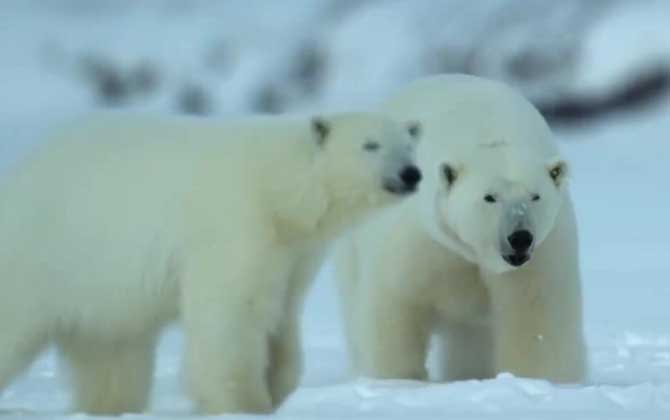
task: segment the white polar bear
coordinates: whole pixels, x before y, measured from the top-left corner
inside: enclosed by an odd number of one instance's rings
[[[418,194],[353,231],[336,247],[336,268],[353,364],[359,375],[387,378],[427,378],[426,358],[431,334],[438,340],[439,379],[489,378],[501,372],[562,382],[580,381],[585,373],[585,352],[582,327],[582,307],[575,217],[566,184],[566,164],[561,160],[547,124],[535,108],[518,93],[499,83],[463,75],[442,75],[416,81],[383,105],[392,116],[422,120],[423,138],[416,158],[424,177]]]
[[[26,367],[46,344],[54,341],[72,371],[76,410],[94,413],[117,413],[143,410],[151,384],[156,339],[162,327],[175,318],[181,320],[185,333],[185,369],[189,391],[201,412],[267,412],[276,407],[296,386],[300,372],[299,316],[305,291],[320,263],[325,246],[344,229],[361,220],[373,210],[395,203],[416,189],[421,175],[413,162],[413,146],[419,130],[415,123],[406,127],[373,113],[351,113],[293,120],[271,117],[228,122],[192,119],[176,120],[137,116],[95,118],[66,129],[11,174],[0,192],[0,237],[4,238],[0,253],[0,390]]]

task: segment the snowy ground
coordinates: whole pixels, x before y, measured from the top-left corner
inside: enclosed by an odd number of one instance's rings
[[[580,224],[582,267],[585,295],[585,319],[591,371],[587,384],[579,386],[555,386],[543,381],[519,379],[506,374],[492,380],[442,384],[354,379],[346,377],[346,357],[329,265],[325,267],[310,296],[304,320],[306,359],[306,374],[301,387],[276,414],[277,418],[393,418],[626,419],[670,419],[670,236],[668,183],[670,160],[670,98],[664,103],[644,112],[613,116],[590,126],[556,134],[572,166],[572,186]],[[36,14],[16,6],[0,8],[0,166],[6,166],[24,152],[48,123],[89,109],[91,97],[79,88],[78,80],[62,76],[69,60],[53,59],[41,48],[54,36],[73,52],[87,43],[102,43],[110,50],[138,52],[151,43],[125,43],[145,24],[150,26],[146,37],[168,39],[158,55],[169,62],[175,53],[184,73],[207,74],[181,55],[194,48],[179,33],[194,33],[168,19],[172,26],[147,21],[144,14],[104,19],[92,24],[90,19],[70,19],[51,9]],[[667,28],[668,6],[657,11],[628,13],[614,14],[610,25],[601,25],[588,47],[589,67],[582,70],[579,82],[584,89],[622,75],[621,59],[645,60],[662,33],[661,47],[670,59],[670,32]],[[0,395],[0,418],[63,418],[69,395],[58,376],[55,357],[50,351],[21,379]],[[160,349],[153,403],[150,414],[132,418],[188,417],[190,408],[179,387],[181,336],[174,328],[167,333]],[[344,92],[342,78],[352,72],[351,80],[358,80],[354,65],[341,62],[323,94],[312,103],[326,106],[362,92]],[[229,100],[237,106],[266,64],[253,56],[229,80],[234,97]],[[310,27],[303,22],[320,11],[316,8],[284,17],[283,24]],[[371,87],[376,94],[411,74],[411,70]],[[340,27],[330,42],[340,42],[340,51],[347,51],[346,28]],[[623,43],[630,33],[645,33],[645,48],[637,49],[638,43]],[[629,50],[610,55],[604,43],[610,38],[615,45],[627,45]],[[146,106],[159,109],[170,100],[160,96]],[[210,34],[215,21],[203,18],[203,34]],[[121,35],[114,29],[121,21],[128,30]],[[396,50],[389,62],[404,61]],[[616,67],[616,73],[608,74],[608,60]],[[233,106],[223,111],[239,111]],[[412,47],[395,45],[399,50]]]

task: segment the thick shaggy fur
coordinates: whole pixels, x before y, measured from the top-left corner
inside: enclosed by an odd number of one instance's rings
[[[144,410],[149,395],[156,342],[161,329],[171,320],[181,320],[185,333],[185,375],[189,392],[201,412],[270,412],[295,388],[300,376],[299,318],[305,292],[320,263],[325,248],[336,235],[366,217],[373,210],[397,202],[399,197],[383,189],[383,180],[393,179],[413,158],[411,137],[404,126],[374,114],[353,113],[330,115],[317,120],[270,117],[227,122],[135,116],[104,116],[63,127],[46,145],[12,172],[0,190],[0,301],[0,391],[25,368],[46,345],[54,341],[71,371],[75,410],[93,413],[117,413]],[[367,153],[361,145],[372,139],[393,152]]]
[[[585,354],[582,326],[582,309],[576,222],[565,178],[566,163],[561,161],[549,129],[537,111],[515,91],[498,83],[467,76],[455,75],[426,78],[408,86],[384,104],[383,109],[396,117],[421,119],[425,130],[417,161],[425,177],[418,195],[354,230],[337,248],[336,265],[352,358],[357,374],[386,378],[427,378],[426,359],[430,335],[438,336],[443,370],[437,375],[449,380],[492,377],[501,372],[562,382],[580,381],[585,373]],[[525,224],[535,237],[529,261],[517,268],[504,260],[508,234],[517,228],[509,220]]]

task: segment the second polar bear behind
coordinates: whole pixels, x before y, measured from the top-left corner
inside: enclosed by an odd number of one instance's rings
[[[582,326],[582,309],[576,222],[566,182],[567,171],[548,126],[536,109],[516,91],[498,82],[463,75],[433,76],[413,83],[386,102],[381,109],[396,117],[422,120],[423,135],[417,158],[424,180],[417,195],[353,231],[337,246],[335,262],[351,356],[356,373],[371,377],[424,379],[429,376],[426,365],[431,335],[438,337],[440,369],[437,378],[451,380],[492,377],[502,372],[560,382],[578,381],[584,377],[586,365]]]

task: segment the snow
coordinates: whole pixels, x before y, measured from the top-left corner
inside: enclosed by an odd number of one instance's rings
[[[527,380],[503,374],[492,380],[449,383],[427,383],[349,378],[331,266],[326,264],[309,297],[303,322],[306,365],[302,385],[273,417],[289,419],[338,418],[586,419],[670,419],[670,305],[670,199],[667,186],[670,157],[670,97],[664,103],[636,113],[615,115],[590,126],[556,133],[572,169],[572,186],[580,227],[586,329],[591,371],[586,384],[557,386],[541,380]],[[317,1],[253,2],[258,7],[248,8],[243,0],[218,4],[203,1],[119,2],[68,0],[36,8],[37,1],[4,0],[0,10],[0,167],[5,168],[28,150],[51,123],[89,110],[95,101],[82,80],[77,61],[82,53],[93,51],[112,56],[122,68],[150,58],[162,69],[161,89],[152,97],[134,100],[128,106],[173,113],[175,89],[186,81],[196,81],[211,90],[220,115],[250,112],[251,97],[265,84],[286,85],[286,59],[308,40],[333,50],[321,92],[291,101],[290,108],[295,111],[365,105],[421,72],[419,63],[429,47],[440,44],[437,18],[427,19],[437,2],[423,1],[414,9],[405,2],[371,2],[352,9],[354,2]],[[589,30],[574,86],[584,90],[606,88],[640,64],[670,58],[670,30],[667,24],[670,8],[664,0],[620,4]],[[56,357],[50,350],[0,396],[0,415],[4,418],[89,418],[83,414],[66,415],[69,392],[59,377]],[[152,406],[148,414],[124,416],[132,419],[190,418],[190,404],[181,392],[179,371],[182,337],[177,327],[167,330],[160,347]],[[450,7],[467,7],[476,34],[494,12],[472,3],[453,0]],[[231,64],[213,69],[198,59],[220,42],[230,47],[225,55]],[[466,35],[462,40],[450,38],[453,45],[468,44]],[[458,18],[450,15],[447,22],[458,22]]]
[[[614,81],[626,81],[632,70],[645,65],[670,65],[669,43],[667,22],[670,17],[670,10],[665,0],[647,0],[644,7],[638,7],[629,1],[621,4],[590,29],[586,42],[582,49],[582,57],[575,88],[581,91],[597,92],[608,87]],[[608,77],[602,78],[605,73]]]

